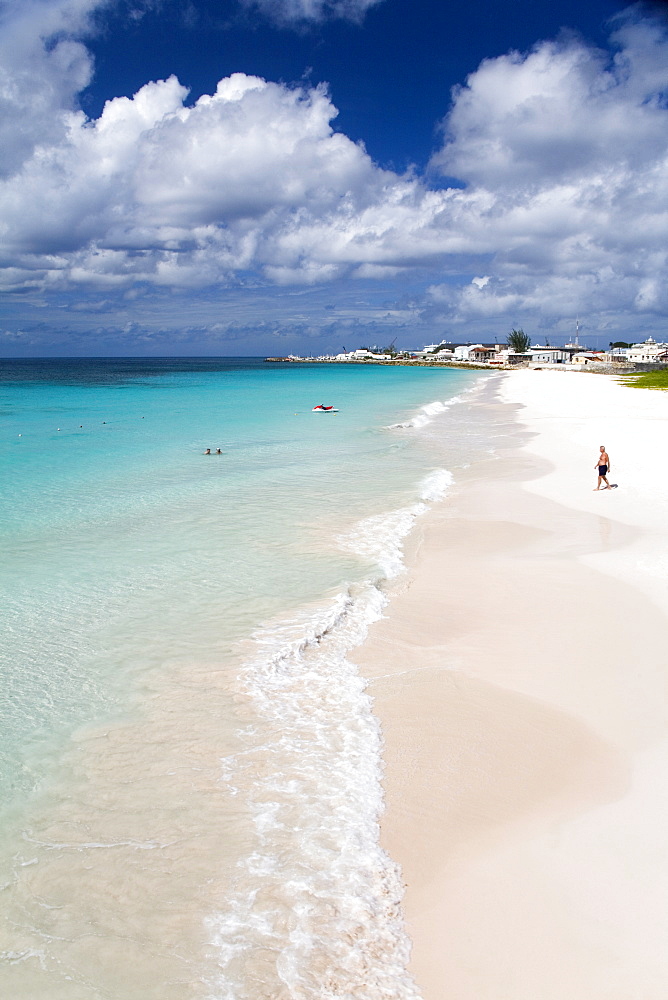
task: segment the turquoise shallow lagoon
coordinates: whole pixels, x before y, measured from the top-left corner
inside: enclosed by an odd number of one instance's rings
[[[377,846],[380,742],[371,707],[347,654],[383,607],[383,581],[400,571],[402,542],[417,517],[446,493],[452,471],[481,445],[466,415],[485,377],[472,372],[404,367],[268,364],[256,359],[83,359],[0,362],[0,446],[2,677],[0,876],[11,927],[1,947],[0,985],[14,997],[47,998],[322,997],[322,975],[333,983],[331,996],[417,996],[403,970],[406,946],[396,913],[397,874]],[[323,943],[357,928],[354,949]],[[318,403],[337,406],[339,413],[312,413]]]

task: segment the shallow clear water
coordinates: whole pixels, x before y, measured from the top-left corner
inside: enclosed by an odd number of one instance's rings
[[[0,376],[2,547],[2,687],[0,883],[10,923],[1,948],[0,987],[15,998],[141,998],[417,997],[406,971],[407,945],[401,924],[399,875],[378,847],[380,735],[362,682],[347,655],[383,609],[383,580],[401,572],[402,541],[419,515],[446,493],[451,471],[483,444],[468,414],[482,376],[468,372],[391,367],[266,364],[252,359],[113,360],[1,362]],[[312,413],[316,403],[335,404],[339,413]]]

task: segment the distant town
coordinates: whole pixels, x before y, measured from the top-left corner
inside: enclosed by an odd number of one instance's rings
[[[395,350],[391,348],[363,347],[334,355],[307,357],[292,355],[266,358],[266,362],[353,363],[439,365],[504,369],[519,367],[571,366],[596,371],[615,371],[643,369],[647,366],[668,365],[668,343],[657,342],[651,337],[641,343],[612,343],[607,351],[588,350],[578,343],[577,333],[574,342],[559,347],[531,345],[529,337],[521,330],[514,330],[505,345],[476,343],[456,344],[443,341],[438,344],[427,345],[420,350]]]

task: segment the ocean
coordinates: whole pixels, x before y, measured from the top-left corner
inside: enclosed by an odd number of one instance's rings
[[[353,655],[403,571],[403,542],[433,504],[444,502],[457,471],[490,448],[475,406],[489,376],[471,371],[361,365],[273,364],[257,359],[61,359],[0,361],[1,622],[0,877],[5,924],[0,933],[0,993],[15,1000],[288,1000],[418,1000],[420,993],[406,970],[409,948],[401,917],[401,873],[379,847],[378,824],[382,809],[382,736]],[[339,412],[312,412],[322,402]]]

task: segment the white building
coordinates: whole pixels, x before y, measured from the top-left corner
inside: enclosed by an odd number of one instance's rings
[[[427,361],[439,361],[451,360],[453,357],[453,351],[448,349],[444,349],[434,353],[434,345],[430,345],[419,351],[412,352],[412,356]],[[435,345],[437,347],[440,345]]]
[[[668,361],[668,344],[664,343],[657,343],[651,336],[643,343],[633,344],[631,348],[626,349],[625,353],[628,361],[634,363],[663,363]]]
[[[391,360],[392,355],[386,354],[377,354],[365,349],[358,349],[353,351],[336,355],[336,361],[381,360]]]
[[[452,360],[454,355],[452,350],[448,349],[444,349],[435,353],[431,352],[424,355],[427,360],[435,361],[442,360],[440,361]]]
[[[532,346],[529,352],[530,354],[532,363],[541,364],[556,364],[567,363],[570,359],[570,352],[564,350],[560,348]]]
[[[472,357],[472,352],[483,349],[483,344],[474,344],[472,345],[458,345],[454,348],[453,357],[454,361],[470,361]]]

